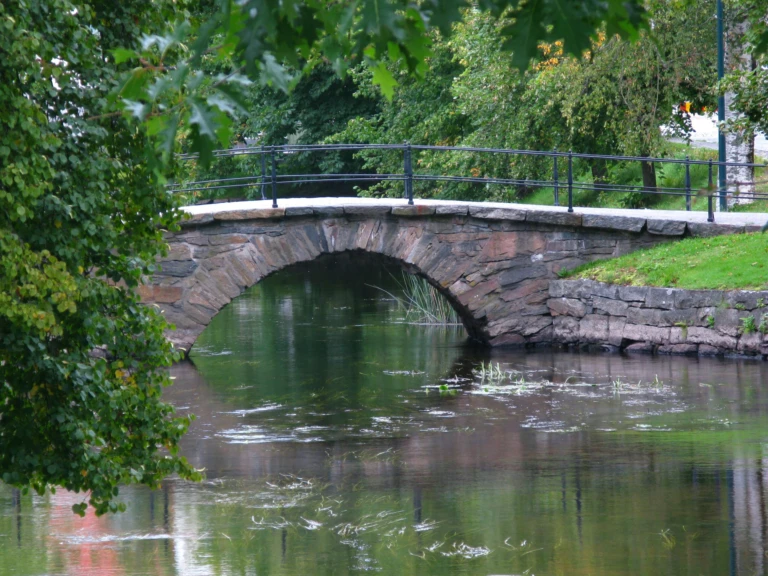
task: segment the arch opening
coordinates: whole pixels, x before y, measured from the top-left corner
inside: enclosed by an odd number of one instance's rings
[[[322,254],[311,260],[296,263],[265,276],[216,311],[190,348],[190,354],[194,355],[196,348],[209,346],[211,338],[220,343],[229,330],[223,326],[232,322],[232,316],[265,313],[264,306],[271,306],[270,321],[279,321],[290,325],[298,312],[303,317],[307,316],[307,306],[311,306],[315,313],[324,315],[333,310],[349,310],[353,317],[345,319],[353,324],[372,314],[384,315],[390,323],[451,330],[471,339],[476,332],[471,316],[449,292],[411,266],[396,259],[379,254],[356,250],[327,254]],[[434,306],[451,311],[456,321],[443,323],[420,317],[420,313],[439,315],[439,310],[412,310],[410,314],[406,308],[410,299],[420,297],[417,306]],[[417,281],[411,283],[404,282],[407,276]],[[415,297],[408,289],[421,291]]]
[[[401,303],[405,299],[399,273],[406,268],[394,259],[363,252],[352,251],[320,256],[310,261],[294,264],[262,279],[222,308],[202,332],[189,352],[193,360],[199,356],[237,353],[247,356],[258,347],[274,348],[275,354],[293,358],[303,353],[294,342],[319,342],[318,346],[356,347],[369,338],[397,349],[404,344],[396,342],[402,337],[406,342],[423,338],[435,339],[452,346],[466,342],[468,333],[463,324],[431,325],[409,319]],[[451,306],[447,299],[435,290],[436,297]],[[356,334],[353,345],[348,342],[349,334]],[[313,353],[314,344],[305,352]],[[422,279],[423,286],[432,286]]]

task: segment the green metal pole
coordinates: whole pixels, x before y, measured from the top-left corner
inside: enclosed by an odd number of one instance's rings
[[[721,211],[727,211],[726,186],[726,149],[725,136],[720,125],[718,131],[718,186]],[[724,27],[723,0],[717,0],[717,68],[718,80],[722,79],[724,75]],[[725,119],[725,97],[721,93],[718,98],[718,120],[721,124]]]

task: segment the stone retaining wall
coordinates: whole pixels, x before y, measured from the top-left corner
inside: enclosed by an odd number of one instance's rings
[[[647,287],[629,287],[606,284],[589,280],[552,280],[550,284],[547,305],[553,318],[553,339],[556,343],[579,347],[599,346],[605,349],[648,353],[702,355],[737,355],[768,358],[768,291],[737,291],[693,290]]]

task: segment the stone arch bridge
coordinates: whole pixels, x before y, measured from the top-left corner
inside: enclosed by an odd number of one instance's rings
[[[471,338],[492,346],[549,344],[558,341],[550,305],[549,282],[558,277],[558,271],[597,259],[615,257],[637,249],[689,235],[710,235],[744,231],[748,227],[733,214],[719,214],[719,224],[706,223],[706,213],[584,209],[569,214],[564,208],[485,203],[421,201],[410,207],[400,200],[329,198],[284,200],[278,209],[265,202],[244,202],[188,207],[189,216],[179,232],[166,234],[170,254],[160,261],[161,269],[139,289],[143,302],[157,305],[176,328],[167,335],[174,345],[188,351],[216,313],[249,287],[282,268],[333,252],[360,251],[377,254],[397,261],[409,271],[422,276],[439,289],[459,313]]]

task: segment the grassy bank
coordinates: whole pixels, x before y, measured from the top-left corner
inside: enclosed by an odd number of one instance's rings
[[[691,289],[739,289],[762,290],[768,288],[768,234],[753,233],[705,238],[691,238],[632,253],[612,260],[594,262],[567,272],[566,277],[591,279],[603,282],[625,285],[671,287]]]

